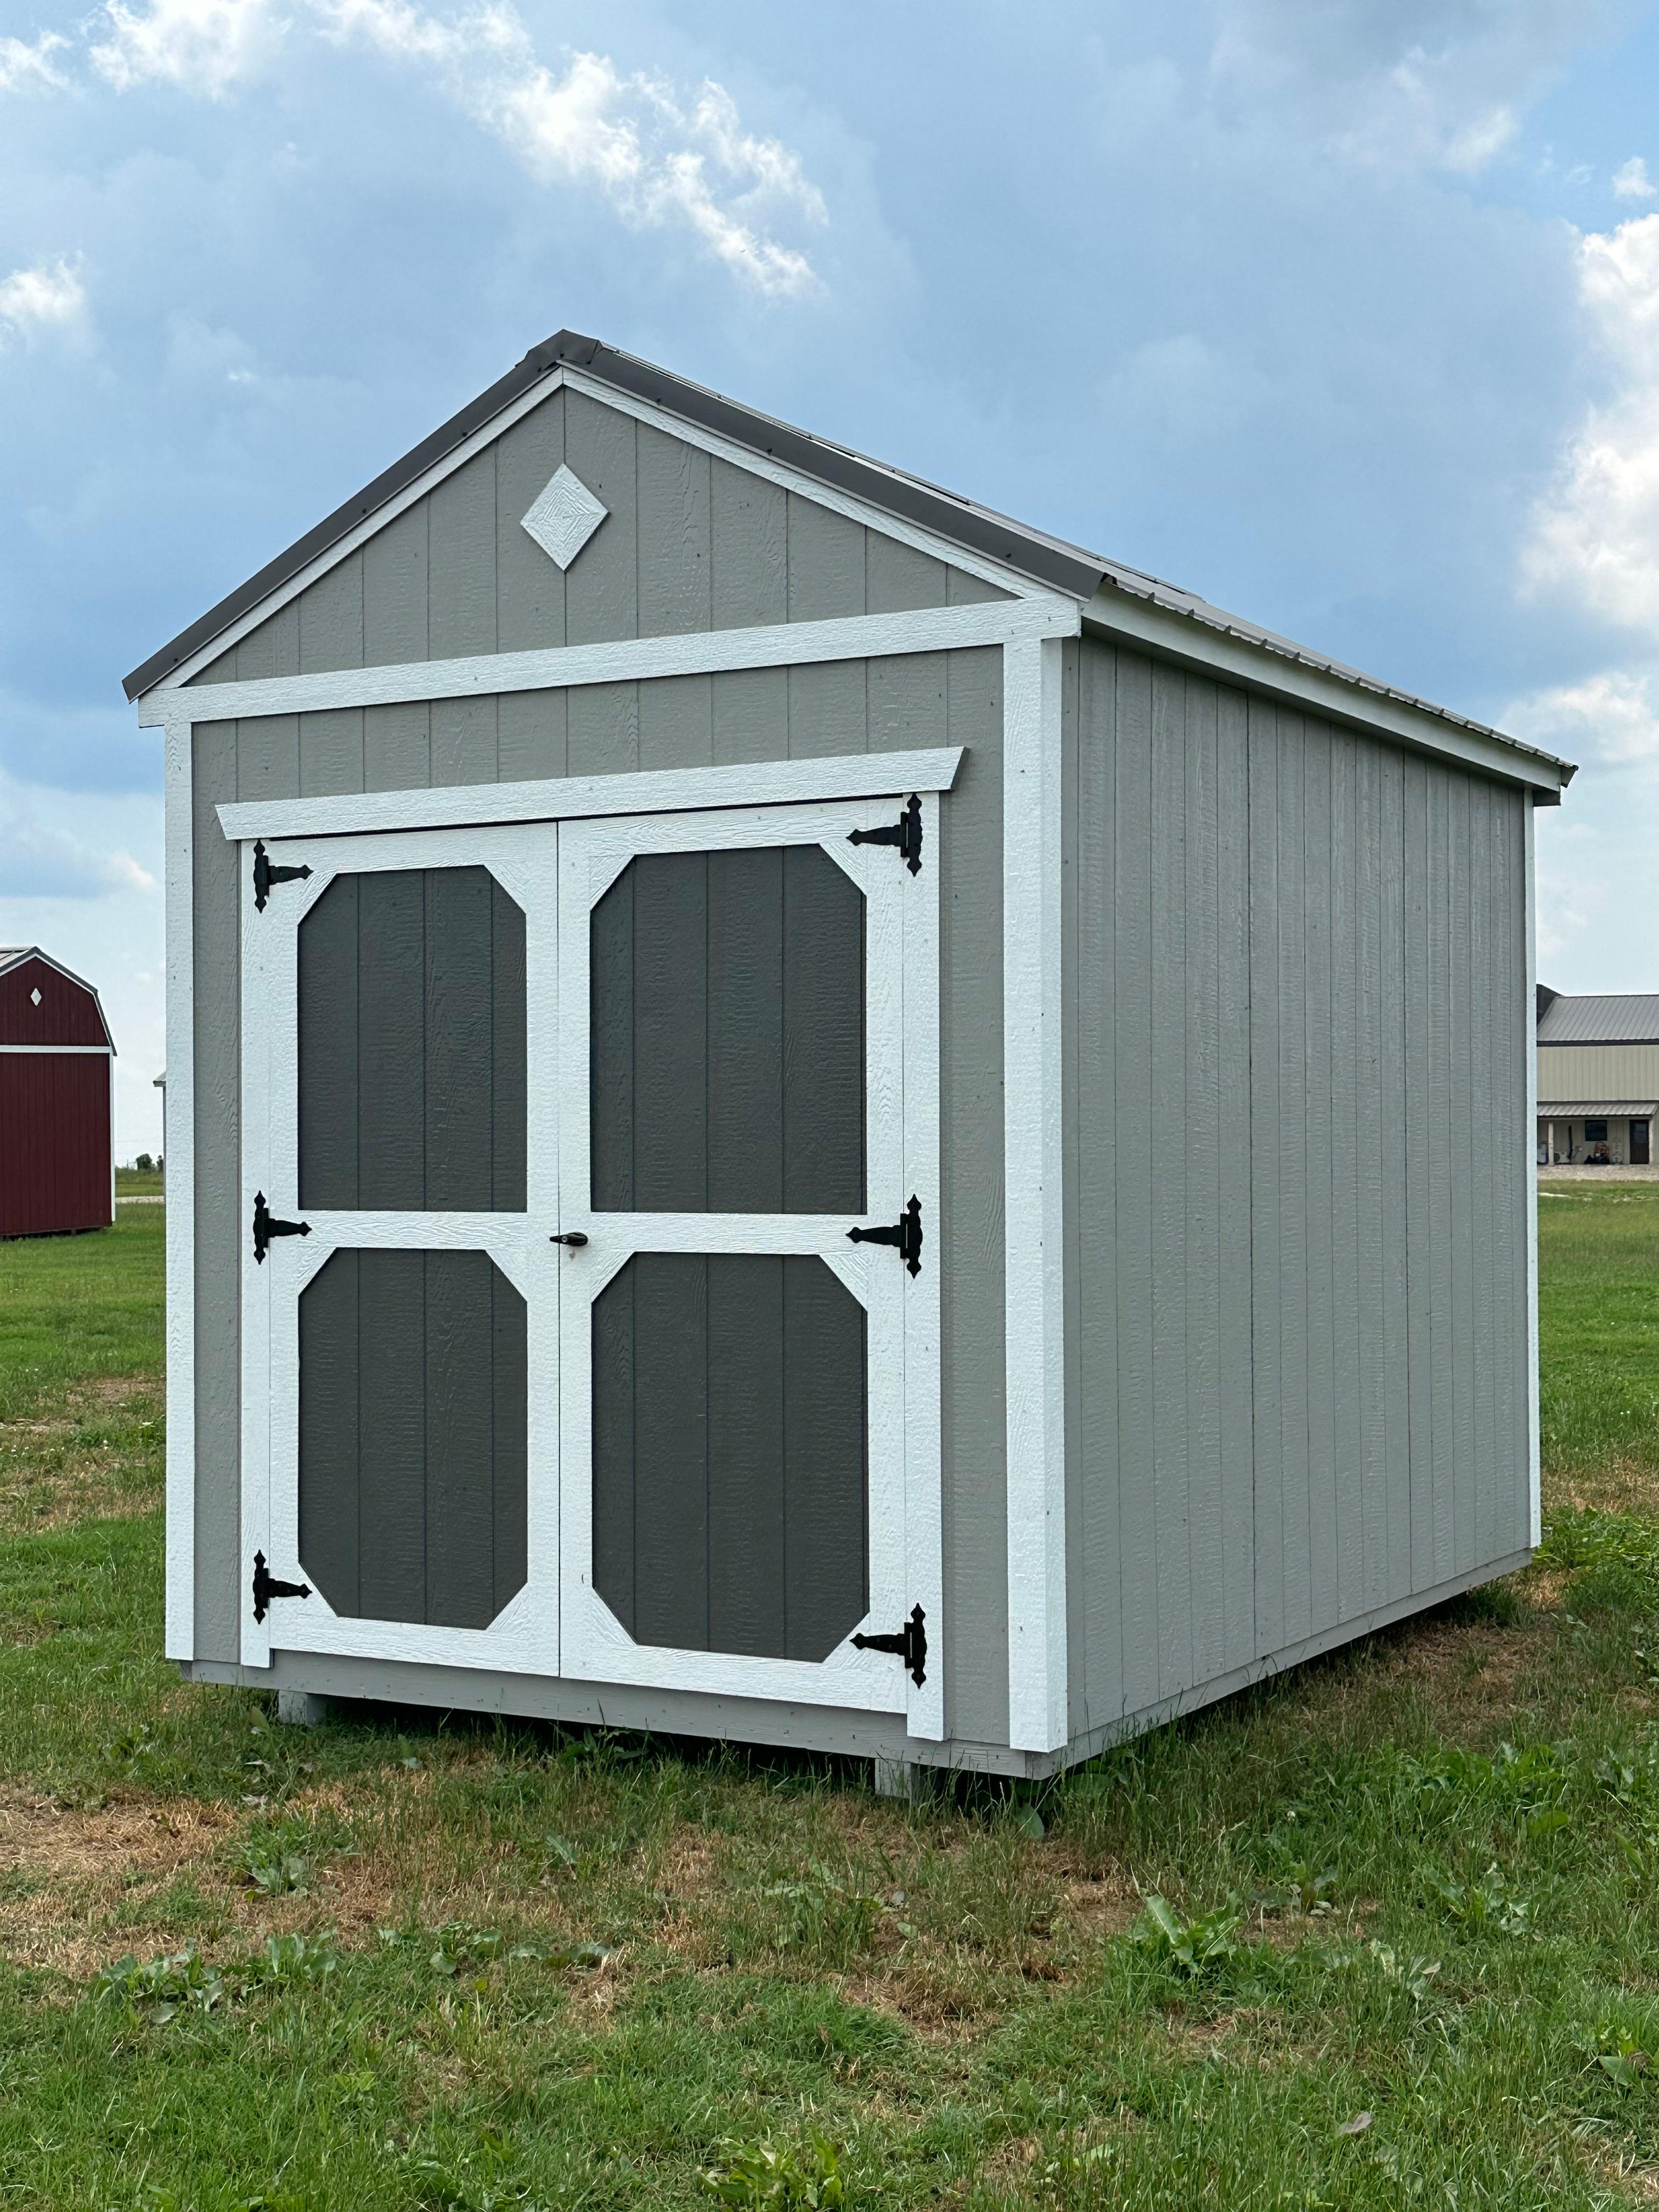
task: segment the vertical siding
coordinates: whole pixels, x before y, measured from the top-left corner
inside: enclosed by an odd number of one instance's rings
[[[1066,753],[1075,882],[1066,887],[1067,1178],[1068,1433],[1080,1556],[1073,1569],[1073,1726],[1096,1728],[1520,1549],[1526,1530],[1525,1217],[1528,1164],[1516,1153],[1526,1045],[1521,797],[1500,787],[1089,641],[1077,648],[1075,724]]]
[[[586,396],[561,391],[550,397],[192,680],[218,683],[269,674],[270,634],[299,620],[306,672],[480,653],[525,650],[948,603],[946,597],[1004,598],[1006,594]],[[607,516],[569,569],[562,573],[522,528],[522,517],[561,464],[568,465],[607,508]],[[803,726],[824,727],[854,679],[842,669],[765,672],[764,684],[731,676],[696,679],[741,720],[758,711],[753,694],[769,698],[775,724],[783,713],[773,695],[796,689]],[[456,725],[447,743],[462,763],[476,763],[495,719],[472,701],[470,720],[453,702],[431,710],[435,720]],[[776,750],[727,757],[778,757]]]

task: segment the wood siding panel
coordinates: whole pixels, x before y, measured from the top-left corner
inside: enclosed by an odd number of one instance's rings
[[[1525,1043],[1522,801],[1480,780],[1085,640],[1064,772],[1078,823],[1066,899],[1066,1091],[1068,1413],[1080,1553],[1067,1586],[1085,1613],[1072,1711],[1079,1729],[1148,1710],[1297,1641],[1512,1554],[1526,1540],[1525,1231],[1528,1170],[1504,1127],[1520,1128]]]
[[[485,652],[514,651],[859,613],[866,611],[992,601],[1008,592],[858,524],[584,395],[556,392],[191,680],[198,684]],[[607,507],[606,517],[566,572],[522,528],[524,516],[562,461]],[[772,689],[787,687],[787,672],[773,671]],[[778,750],[727,757],[784,757]]]
[[[820,1661],[844,1639],[867,1610],[866,1354],[865,1311],[815,1256],[636,1255],[595,1302],[593,1515],[596,1591],[640,1644]]]
[[[318,1589],[341,1614],[475,1628],[485,1627],[525,1582],[527,1488],[526,1311],[523,1298],[483,1253],[338,1250],[301,1295],[300,1560]]]

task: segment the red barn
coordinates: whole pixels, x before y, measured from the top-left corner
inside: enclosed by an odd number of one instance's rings
[[[112,1044],[95,989],[34,947],[0,947],[0,1237],[79,1231],[110,1225],[115,1217],[112,1152]]]

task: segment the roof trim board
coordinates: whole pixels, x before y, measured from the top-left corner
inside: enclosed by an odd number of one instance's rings
[[[527,353],[514,368],[124,679],[127,697],[181,684],[261,617],[339,559],[562,381],[646,420],[760,473],[799,479],[799,489],[903,538],[911,528],[927,536],[927,549],[987,574],[1024,597],[1034,586],[1087,605],[1091,624],[1304,702],[1337,719],[1383,729],[1555,797],[1572,775],[1573,767],[1495,731],[1320,657],[1173,586],[733,401],[593,338],[565,330]],[[1519,761],[1535,763],[1537,773],[1516,775]],[[1464,735],[1449,745],[1442,732],[1450,728]]]

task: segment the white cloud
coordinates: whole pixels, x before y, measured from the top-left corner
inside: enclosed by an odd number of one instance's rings
[[[1501,726],[1513,734],[1572,760],[1591,759],[1611,764],[1659,763],[1659,675],[1616,668],[1596,674],[1574,684],[1547,689],[1511,702],[1499,719]]]
[[[1472,175],[1489,167],[1516,142],[1522,112],[1559,73],[1595,18],[1607,11],[1599,0],[1352,0],[1310,9],[1307,0],[1224,0],[1211,64],[1217,81],[1258,104],[1263,96],[1297,106],[1327,150],[1369,167],[1394,171],[1436,169]]]
[[[766,294],[803,293],[817,283],[806,254],[774,233],[781,219],[820,225],[828,219],[822,195],[805,176],[798,156],[780,141],[746,131],[730,94],[708,80],[687,100],[659,78],[622,71],[608,56],[577,52],[561,71],[538,60],[529,27],[508,0],[492,0],[448,19],[428,14],[408,0],[295,0],[305,25],[334,46],[366,47],[387,61],[430,70],[459,107],[503,143],[538,181],[597,188],[631,228],[688,227],[726,267]],[[94,66],[119,91],[157,81],[215,100],[265,66],[296,27],[268,0],[106,0],[107,37],[90,49]]]
[[[62,258],[54,264],[17,270],[0,281],[0,336],[30,339],[43,330],[69,325],[77,319],[85,304],[85,290],[76,270]]]
[[[1622,198],[1650,199],[1659,195],[1659,191],[1650,177],[1644,157],[1633,155],[1612,175],[1612,188],[1615,196]]]
[[[156,878],[124,848],[100,850],[42,818],[27,802],[15,798],[9,805],[0,793],[0,878],[8,898],[82,899],[97,897],[112,891],[135,891],[151,896],[157,889]]]
[[[54,64],[53,55],[67,48],[68,41],[55,33],[44,33],[30,44],[12,36],[0,37],[0,94],[17,91],[61,88],[66,82]]]
[[[1634,218],[1611,233],[1586,234],[1580,246],[1580,294],[1589,331],[1610,375],[1611,393],[1589,409],[1564,455],[1556,485],[1539,509],[1522,561],[1523,579],[1533,594],[1565,593],[1595,617],[1646,629],[1659,623],[1659,213]]]
[[[239,80],[249,75],[280,39],[283,27],[269,0],[148,0],[143,8],[127,6],[123,0],[108,0],[103,14],[108,36],[89,47],[93,64],[118,91],[149,82],[168,83],[210,99],[220,99]]]
[[[766,293],[799,293],[816,283],[807,256],[769,233],[771,218],[791,216],[819,225],[828,218],[822,196],[805,176],[798,156],[779,141],[746,132],[729,93],[708,80],[687,105],[663,81],[638,73],[624,75],[608,57],[578,52],[561,75],[538,60],[525,22],[509,5],[492,5],[447,21],[426,15],[404,0],[316,0],[336,39],[366,43],[394,59],[433,66],[457,103],[504,143],[538,180],[591,185],[601,191],[631,228],[687,225],[728,268]]]

